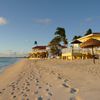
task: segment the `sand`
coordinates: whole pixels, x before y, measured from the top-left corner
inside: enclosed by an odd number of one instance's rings
[[[6,69],[4,71],[0,76],[0,100],[100,100],[100,60],[97,60],[95,65],[92,62],[92,60],[81,60],[65,61],[57,59],[39,60],[32,60],[24,59],[19,62],[15,64],[14,64]]]

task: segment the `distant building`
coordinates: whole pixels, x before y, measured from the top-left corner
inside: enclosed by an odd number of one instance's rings
[[[100,40],[100,33],[92,33],[92,34],[84,36],[78,39],[79,41],[83,42],[87,41],[87,40],[92,38],[95,39]]]
[[[36,46],[32,48],[32,52],[29,53],[29,58],[46,58],[48,55],[48,53],[46,49],[47,46]]]
[[[36,59],[45,58],[51,58],[58,57],[58,55],[52,55],[51,51],[50,46],[37,46],[33,47],[31,52],[30,52],[28,57],[32,59]],[[67,48],[65,46],[59,45],[58,48],[60,53],[63,53],[61,52],[63,48]]]
[[[72,46],[73,47],[68,48],[64,48],[62,51],[62,58],[65,59],[78,59],[83,58],[83,54],[85,58],[91,58],[92,57],[91,53],[91,49],[88,48],[87,50],[87,48],[85,49],[80,48],[81,43],[78,43],[78,41],[83,42],[87,41],[87,40],[92,38],[95,39],[100,40],[100,33],[94,33],[87,35],[80,38],[74,41],[71,42],[75,42],[77,43],[73,43]],[[96,47],[94,48],[95,50],[95,54],[96,54],[100,55],[100,47]]]

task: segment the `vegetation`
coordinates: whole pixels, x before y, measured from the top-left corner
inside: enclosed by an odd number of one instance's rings
[[[85,34],[84,36],[91,34],[92,34],[92,29],[88,29]]]
[[[34,41],[34,45],[38,46],[36,45],[38,44],[37,41]]]
[[[56,30],[55,35],[59,37],[60,38],[60,42],[63,42],[65,46],[66,45],[68,44],[68,42],[66,37],[66,33],[64,28],[58,27]]]
[[[49,48],[52,50],[50,50],[52,55],[55,56],[53,55],[57,56],[56,55],[60,56],[61,55],[60,50],[59,50],[57,45],[53,45]]]
[[[66,36],[65,29],[60,27],[59,26],[56,30],[55,34],[54,32],[55,37],[50,41],[49,45],[51,50],[50,50],[53,55],[61,55],[61,52],[59,47],[61,44],[62,43],[65,45],[69,44],[68,43]]]
[[[75,35],[72,40],[75,40],[82,37],[83,36],[79,36]]]

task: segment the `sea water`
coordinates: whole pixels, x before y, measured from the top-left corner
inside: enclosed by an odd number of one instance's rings
[[[16,63],[19,59],[20,58],[10,57],[0,57],[0,72],[1,72],[10,65]]]

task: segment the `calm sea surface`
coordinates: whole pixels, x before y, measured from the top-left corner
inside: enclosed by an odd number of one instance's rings
[[[0,57],[0,72],[1,72],[7,67],[12,64],[16,63],[19,59],[20,58],[7,57]]]

